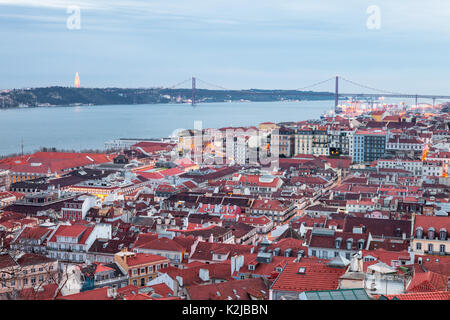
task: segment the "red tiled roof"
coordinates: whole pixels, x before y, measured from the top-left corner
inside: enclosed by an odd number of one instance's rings
[[[269,187],[273,188],[277,186],[280,181],[280,178],[276,177],[274,178],[270,181],[263,181],[261,180],[262,176],[258,175],[241,175],[238,181],[244,185],[253,185],[261,187]]]
[[[68,226],[64,225],[60,225],[56,232],[53,235],[49,241],[50,242],[57,242],[57,237],[61,236],[68,237],[80,237],[78,241],[78,243],[83,244],[91,233],[93,231],[94,227],[88,227],[81,225],[76,224],[74,225]]]
[[[133,294],[127,294],[123,296],[124,300],[152,300],[150,296],[146,294],[142,293],[137,293]]]
[[[253,278],[255,279],[234,280],[223,283],[219,283],[213,284],[192,286],[187,288],[188,294],[192,300],[250,300],[252,296],[260,297],[268,299],[268,289],[264,282],[261,278]]]
[[[164,238],[160,238],[152,240],[148,242],[142,243],[142,240],[138,246],[135,245],[134,248],[147,249],[156,250],[160,250],[176,252],[181,252],[185,250],[185,248],[172,239],[166,238],[162,237]]]
[[[339,277],[345,273],[345,268],[336,268],[328,267],[323,261],[319,260],[315,263],[304,263],[300,262],[296,263],[288,263],[272,286],[272,290],[283,291],[292,291],[297,292],[325,290],[334,290],[338,288],[339,284]],[[303,273],[299,273],[300,267],[305,268]]]
[[[92,164],[99,164],[109,162],[111,161],[110,157],[105,154],[79,153],[55,152],[36,152],[36,153],[22,157],[18,157],[10,159],[2,159],[0,162],[0,168],[8,169],[14,172],[33,173],[47,174],[49,172],[53,173],[56,172],[60,173],[64,170],[79,167],[81,167]]]
[[[42,238],[52,230],[44,227],[25,227],[23,231],[20,234],[16,241],[22,239],[31,239],[38,240]]]
[[[108,288],[109,287],[102,287],[104,288],[99,288],[82,292],[58,297],[57,299],[60,300],[113,300],[113,298],[108,296],[107,292]]]
[[[16,260],[18,261],[17,262],[21,267],[26,266],[37,265],[47,263],[55,262],[58,260],[39,254],[30,253],[26,253]]]
[[[448,278],[441,275],[431,271],[427,272],[419,273],[415,273],[413,278],[407,288],[407,293],[414,292],[430,292],[435,291],[446,290],[448,285]]]
[[[33,288],[29,288],[21,290],[19,294],[20,299],[23,300],[48,300],[53,299],[54,296],[58,288],[58,284],[49,284],[41,286],[39,291],[35,291]]]
[[[169,267],[165,269],[160,269],[159,273],[167,273],[172,279],[176,279],[177,276],[181,277],[183,282],[183,286],[189,286],[204,283],[204,281],[200,279],[199,275],[200,269],[207,269],[209,272],[209,279],[231,280],[231,266],[229,260],[228,262],[207,264],[203,264],[199,266],[191,267],[187,269],[180,269],[172,267]]]
[[[0,270],[12,267],[17,266],[17,264],[13,258],[7,253],[1,253],[0,256]]]
[[[96,269],[94,273],[97,273],[105,271],[109,271],[114,270],[114,269],[101,264],[97,264],[97,265]]]
[[[184,171],[179,168],[175,167],[176,168],[166,169],[168,170],[159,171],[159,173],[166,177],[167,176],[172,176],[179,175],[184,173]]]
[[[271,221],[268,217],[264,216],[254,216],[256,217],[248,216],[240,216],[238,221],[244,223],[252,225],[265,225],[271,222]]]
[[[348,239],[353,239],[352,246],[352,250],[358,250],[358,240],[363,239],[367,243],[368,234],[357,234],[349,232],[335,232],[334,236],[321,235],[310,233],[309,247],[320,248],[335,248],[335,239],[340,238],[342,239],[341,244],[341,248],[346,248],[346,244]]]
[[[229,252],[230,256],[228,258],[233,255],[246,253],[250,253],[252,246],[248,245],[227,244],[221,243],[199,242],[194,252],[190,258],[190,260],[203,260],[207,261],[212,260],[213,253],[228,254]]]
[[[150,286],[150,287],[154,289],[154,293],[161,295],[163,297],[169,297],[169,295],[173,295],[174,294],[172,290],[164,283],[159,283],[161,284],[157,284]]]
[[[280,211],[284,211],[288,209],[290,207],[291,203],[287,201],[274,199],[255,199],[253,203],[251,208],[254,210],[261,210]]]
[[[435,229],[436,234],[438,234],[441,228],[442,229],[446,229],[448,233],[449,231],[450,233],[450,217],[431,216],[421,215],[417,215],[415,216],[414,227],[414,235],[418,227],[422,227],[424,231],[425,234],[429,228],[432,227]]]
[[[450,291],[438,291],[434,292],[427,292],[409,293],[393,295],[384,295],[390,300],[396,298],[400,300],[450,300]],[[381,296],[375,296],[378,298]]]
[[[170,262],[167,258],[157,255],[142,253],[134,253],[136,254],[132,256],[128,256],[127,260],[127,264],[129,267],[158,262]]]

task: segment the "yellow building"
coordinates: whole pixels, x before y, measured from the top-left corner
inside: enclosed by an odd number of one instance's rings
[[[141,287],[146,285],[146,283],[157,277],[157,273],[160,269],[168,267],[169,263],[169,259],[157,255],[141,253],[129,252],[126,248],[118,253],[114,254],[114,261],[120,265],[129,275],[129,284]]]
[[[385,113],[385,111],[373,111],[371,115],[371,116],[375,121],[380,122],[381,122]]]
[[[426,254],[437,255],[450,255],[450,242],[448,234],[448,230],[450,229],[450,217],[444,216],[434,216],[416,215],[413,217],[412,248],[415,254],[422,255]]]
[[[270,122],[263,122],[258,125],[258,129],[264,131],[270,131],[275,129],[279,129],[279,126],[277,124]]]

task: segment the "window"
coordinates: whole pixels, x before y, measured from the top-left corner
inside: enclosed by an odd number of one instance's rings
[[[145,268],[141,268],[140,271],[141,274],[145,274],[146,273],[146,269]]]
[[[440,253],[445,253],[445,246],[446,245],[442,244],[440,246]]]
[[[346,244],[347,250],[351,250],[353,242],[353,238],[352,240],[351,238],[347,240]]]
[[[316,256],[316,250],[312,250],[312,256]]]
[[[434,239],[435,235],[435,229],[432,227],[431,226],[428,230],[428,239]]]
[[[431,244],[428,244],[428,250],[429,252],[433,252],[433,244],[429,243]]]
[[[447,238],[447,230],[444,228],[440,230],[439,235],[440,240],[446,240]]]
[[[137,280],[133,280],[133,285],[136,286],[137,286]]]
[[[420,243],[416,243],[416,250],[422,250],[422,244]]]
[[[335,241],[335,248],[340,248],[341,243],[342,239],[343,238],[337,238]]]
[[[364,241],[365,243],[364,239],[360,239],[358,242],[358,249],[362,250],[364,247]]]

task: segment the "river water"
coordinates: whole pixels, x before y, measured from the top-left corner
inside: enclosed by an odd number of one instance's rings
[[[334,101],[302,101],[300,102],[249,102],[205,103],[194,106],[187,104],[116,105],[68,107],[46,107],[0,110],[0,155],[6,155],[21,152],[21,142],[23,138],[25,152],[32,152],[42,147],[54,147],[60,149],[80,150],[85,149],[103,149],[106,141],[118,138],[157,138],[168,137],[175,129],[184,128],[194,128],[194,121],[199,120],[203,121],[203,128],[217,128],[231,126],[249,126],[268,121],[274,122],[293,121],[300,121],[310,119],[318,119],[323,112],[330,111],[334,105]]]

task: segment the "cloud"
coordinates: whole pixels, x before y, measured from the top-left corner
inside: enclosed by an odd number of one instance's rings
[[[252,25],[256,27],[279,27],[330,30],[345,30],[356,33],[366,31],[365,25],[368,15],[366,11],[367,7],[374,4],[372,0],[348,0],[344,1],[330,0],[313,1],[309,0],[207,0],[153,0],[149,1],[127,0],[97,0],[93,1],[77,0],[0,0],[0,6],[15,6],[35,8],[56,9],[66,8],[71,5],[76,5],[85,10],[96,10],[108,14],[127,18],[155,20],[165,20],[210,25],[221,25],[225,27],[231,25]],[[394,1],[383,1],[376,5],[380,6],[382,21],[381,28],[393,32],[431,31],[430,30],[450,31],[450,22],[447,15],[450,10],[450,2],[435,0],[398,0]]]
[[[74,0],[76,1],[68,0],[0,0],[0,5],[8,6],[23,7],[40,8],[57,9],[66,8],[70,6],[78,6],[82,8],[89,9],[101,8],[101,6],[96,5],[94,1],[84,1]]]

